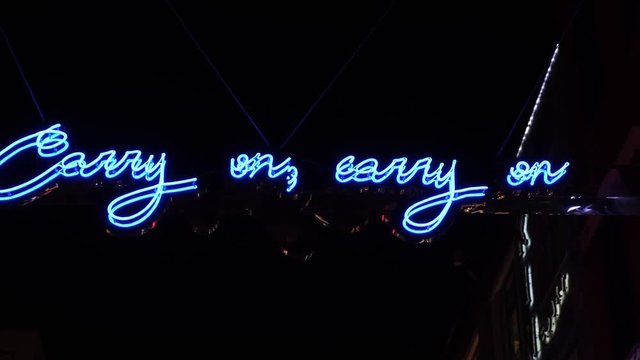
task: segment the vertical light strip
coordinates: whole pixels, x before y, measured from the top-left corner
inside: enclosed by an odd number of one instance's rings
[[[528,301],[529,308],[532,309],[534,301],[534,297],[532,281],[532,274],[531,267],[528,263],[526,266],[526,272],[528,285],[527,289]]]
[[[524,261],[531,245],[531,241],[530,236],[528,232],[528,214],[523,214],[522,228],[521,232],[525,241],[521,246],[521,256]]]
[[[521,231],[523,242],[521,245],[521,256],[523,263],[525,276],[527,299],[527,303],[531,315],[532,323],[533,350],[531,356],[532,360],[539,360],[542,350],[542,342],[548,344],[556,331],[558,321],[560,317],[562,306],[568,295],[569,289],[569,273],[564,273],[560,280],[560,284],[556,286],[554,293],[556,296],[551,300],[552,310],[551,316],[544,318],[543,321],[544,326],[541,332],[541,327],[539,317],[534,313],[533,306],[535,302],[533,289],[532,268],[527,257],[532,241],[528,229],[528,214],[522,215],[522,224]]]
[[[544,78],[539,92],[537,97],[532,111],[530,116],[517,153],[516,158],[519,158],[523,150],[525,142],[529,133],[531,130],[534,122],[535,116],[539,108],[541,100],[543,94],[557,56],[559,52],[559,44],[556,44],[556,47],[549,64]]]
[[[534,349],[533,356],[532,356],[534,360],[538,359],[541,353],[541,343],[540,339],[538,335],[540,331],[540,327],[539,322],[537,315],[533,315],[533,323],[534,321],[533,327]]]
[[[528,213],[523,215],[522,227],[521,231],[524,241],[521,245],[521,256],[524,264],[526,259],[529,249],[531,245],[531,240],[530,235],[528,231]],[[532,272],[530,264],[526,263],[525,266],[525,274],[527,297],[527,303],[531,311],[534,301],[534,297],[532,281]]]
[[[532,328],[533,345],[532,360],[536,360],[539,358],[541,347],[541,342],[538,335],[540,331],[540,327],[538,317],[533,314],[534,297],[531,265],[526,261],[528,253],[532,243],[530,235],[528,231],[528,218],[529,214],[523,214],[522,221],[521,233],[524,241],[521,245],[521,256],[524,266],[527,297],[527,304],[532,315]]]
[[[542,334],[544,338],[544,342],[547,344],[551,341],[556,332],[558,322],[561,315],[562,307],[568,295],[569,289],[569,273],[564,273],[560,280],[560,284],[557,285],[554,292],[555,297],[552,300],[552,314],[546,319],[546,323],[545,330]]]

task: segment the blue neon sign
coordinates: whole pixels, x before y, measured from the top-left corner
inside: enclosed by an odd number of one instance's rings
[[[230,172],[231,176],[237,179],[241,179],[247,176],[250,178],[254,178],[254,176],[264,168],[269,178],[274,179],[283,175],[286,174],[287,187],[285,191],[290,192],[296,187],[297,183],[298,170],[296,166],[291,165],[291,158],[289,157],[279,164],[274,166],[274,160],[272,154],[265,154],[255,153],[257,154],[250,158],[247,154],[240,154],[235,158],[231,158],[230,163]]]
[[[518,186],[528,182],[530,186],[534,185],[538,177],[541,175],[543,180],[546,185],[551,185],[558,181],[567,173],[567,169],[570,164],[569,162],[565,162],[561,168],[554,172],[551,171],[551,165],[549,161],[545,160],[540,162],[536,162],[531,165],[525,161],[519,161],[515,166],[510,168],[510,172],[507,176],[507,183],[511,186]]]
[[[166,156],[163,152],[156,161],[151,154],[144,161],[141,150],[126,151],[119,158],[115,150],[109,150],[100,153],[95,159],[87,162],[85,153],[79,152],[73,152],[68,154],[52,166],[33,178],[27,181],[9,188],[0,189],[0,201],[9,201],[19,199],[39,190],[48,184],[58,179],[76,177],[89,178],[103,171],[105,177],[111,179],[119,176],[130,168],[133,180],[143,180],[147,182],[155,182],[155,184],[120,196],[113,200],[107,207],[108,220],[116,227],[129,228],[137,226],[148,220],[157,208],[163,195],[183,192],[196,189],[197,178],[193,178],[176,181],[165,181]],[[15,156],[34,147],[41,158],[51,158],[61,155],[69,148],[68,135],[60,129],[61,124],[56,124],[48,128],[22,138],[9,145],[0,151],[0,167]]]
[[[479,186],[456,189],[455,172],[456,160],[452,160],[448,171],[444,173],[445,164],[441,163],[431,171],[432,159],[428,157],[417,160],[409,169],[407,165],[407,157],[394,159],[385,169],[378,170],[379,162],[373,158],[365,159],[354,165],[355,157],[349,154],[336,165],[335,178],[339,183],[355,182],[359,183],[372,182],[378,184],[390,179],[395,174],[395,182],[400,185],[405,184],[414,178],[417,174],[422,173],[421,181],[424,186],[432,185],[437,189],[445,189],[443,193],[429,197],[417,202],[406,209],[402,223],[403,227],[409,232],[418,235],[424,235],[432,232],[443,222],[453,203],[468,198],[483,197],[488,186]],[[427,221],[416,220],[424,211],[439,207],[442,207],[436,216]]]

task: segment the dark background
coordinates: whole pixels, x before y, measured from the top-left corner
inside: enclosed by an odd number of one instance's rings
[[[283,254],[279,240],[260,217],[230,217],[212,237],[192,230],[193,222],[183,203],[172,204],[156,229],[144,236],[110,236],[105,232],[103,214],[110,197],[75,183],[33,205],[2,209],[0,326],[41,329],[47,359],[175,356],[190,359],[197,353],[220,354],[226,351],[301,356],[318,353],[372,355],[387,352],[396,355],[417,353],[428,359],[440,357],[454,321],[470,311],[476,293],[500,264],[496,262],[513,232],[506,218],[460,216],[445,235],[430,244],[412,245],[390,236],[387,227],[375,222],[353,237],[302,224],[306,220],[288,217],[313,240],[313,257],[305,261]],[[553,1],[415,3],[398,1],[285,148],[278,147],[391,3],[386,1],[330,2],[203,2],[175,0],[174,6],[269,140],[275,153],[286,153],[311,164],[315,178],[300,176],[303,190],[319,192],[330,184],[335,161],[345,155],[418,158],[432,155],[437,162],[458,158],[458,182],[464,185],[493,184],[497,170],[514,157],[518,144],[510,143],[503,157],[496,154],[542,73],[577,4]],[[163,0],[92,2],[2,2],[0,22],[11,41],[45,115],[44,123],[39,117],[6,46],[0,47],[0,143],[4,144],[60,121],[69,134],[72,148],[94,153],[107,148],[142,148],[146,154],[168,152],[171,178],[200,177],[211,187],[227,175],[228,158],[238,153],[268,150]],[[13,180],[0,173],[2,185]],[[523,123],[514,134],[518,143]]]

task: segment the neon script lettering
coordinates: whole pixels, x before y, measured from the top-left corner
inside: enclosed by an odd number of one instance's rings
[[[541,175],[543,180],[546,185],[551,185],[555,183],[567,173],[567,169],[570,163],[566,162],[561,168],[554,172],[551,171],[551,165],[549,161],[545,160],[546,161],[536,162],[531,166],[526,161],[519,161],[515,166],[510,168],[510,172],[507,176],[507,181],[510,186],[518,186],[528,181],[530,186],[534,185],[538,177]]]
[[[376,159],[368,158],[354,165],[355,156],[346,156],[336,166],[335,178],[339,183],[357,182],[361,183],[366,182],[380,183],[390,178],[395,174],[395,180],[397,184],[402,185],[414,178],[417,174],[422,173],[421,181],[425,186],[432,185],[437,189],[444,189],[443,193],[429,197],[414,204],[405,210],[402,225],[410,233],[422,235],[432,232],[441,224],[454,202],[468,198],[484,196],[488,186],[479,186],[456,189],[455,172],[456,160],[452,160],[448,171],[444,173],[445,163],[440,163],[436,169],[431,170],[432,159],[428,157],[418,160],[408,169],[407,164],[407,157],[399,158],[392,160],[391,164],[382,170],[378,170],[379,164]],[[424,217],[423,212],[441,206],[440,212],[434,217],[425,221],[416,220],[416,217]]]
[[[286,174],[287,187],[285,191],[290,192],[296,187],[297,183],[298,170],[295,166],[291,165],[291,158],[289,157],[275,167],[273,157],[270,153],[262,155],[260,153],[256,153],[256,155],[250,158],[245,154],[238,155],[237,157],[230,160],[230,173],[233,178],[240,179],[246,177],[252,178],[264,168],[267,168],[266,172],[269,178],[274,179],[283,175]]]
[[[182,192],[197,189],[196,178],[174,181],[165,181],[166,156],[164,152],[155,162],[152,154],[144,161],[140,150],[125,151],[119,158],[114,150],[108,150],[99,154],[96,158],[87,162],[85,153],[79,152],[73,152],[68,154],[59,161],[38,175],[23,183],[8,188],[0,189],[0,201],[10,201],[24,197],[42,188],[48,184],[58,179],[76,177],[89,178],[101,172],[109,179],[117,177],[124,173],[127,169],[131,169],[131,177],[135,180],[143,180],[155,184],[120,196],[113,200],[107,207],[108,219],[113,225],[124,228],[130,228],[141,224],[151,216],[158,206],[163,195]],[[64,131],[60,130],[60,123],[46,129],[24,137],[12,143],[0,151],[0,167],[15,156],[33,147],[41,158],[51,158],[62,155],[69,147],[68,136]]]

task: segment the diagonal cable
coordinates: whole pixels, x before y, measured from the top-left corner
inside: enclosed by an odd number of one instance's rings
[[[169,0],[165,0],[166,3],[187,34],[204,58],[215,74],[223,84],[226,89],[240,109],[249,120],[264,142],[268,147],[272,147],[269,142],[252,117],[248,112],[222,75],[221,73],[211,60],[188,27],[182,18]]]
[[[388,14],[396,1],[391,1],[385,12],[381,15],[349,57],[339,70],[315,100],[290,133],[280,146],[280,149],[284,148],[300,127],[306,120],[333,85],[364,46],[365,44],[381,24]]]
[[[33,90],[26,76],[19,60],[2,26],[0,26],[0,30],[7,46],[14,61],[23,81],[26,86],[32,100],[41,119],[44,124],[45,121],[45,117],[43,112],[36,98]]]

